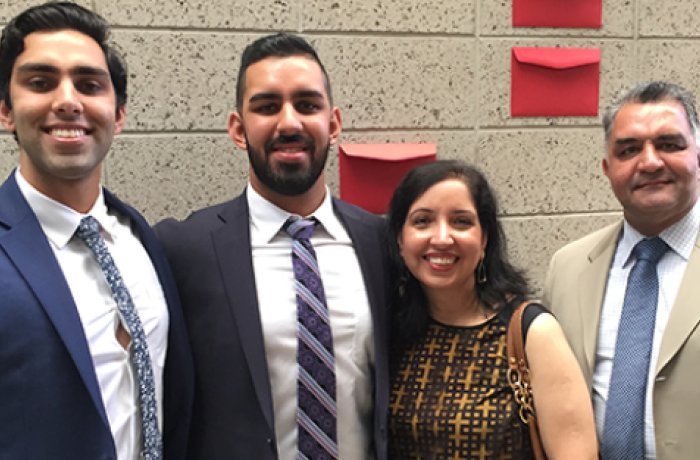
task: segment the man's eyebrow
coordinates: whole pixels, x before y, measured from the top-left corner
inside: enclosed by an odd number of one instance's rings
[[[252,95],[249,99],[248,103],[255,103],[253,102],[264,100],[262,101],[275,100],[280,100],[281,98],[282,97],[278,94],[273,92],[263,92]]]
[[[680,141],[678,140],[685,142],[685,138],[682,134],[678,133],[673,133],[671,134],[663,134],[659,135],[656,139],[662,141]]]
[[[257,101],[281,100],[283,98],[280,94],[273,92],[262,92],[252,95],[249,99],[249,103],[253,103]],[[301,90],[294,93],[293,98],[322,98],[325,96],[322,92],[315,90]]]
[[[294,94],[295,97],[302,98],[323,98],[324,94],[319,91],[315,90],[300,90]]]
[[[625,145],[632,144],[640,142],[640,139],[632,137],[627,137],[629,138],[624,138],[616,139],[614,143],[616,145]]]
[[[671,134],[662,134],[652,139],[654,141],[686,141],[683,135],[679,133],[673,133]],[[615,140],[615,145],[627,145],[637,143],[642,141],[643,139],[631,137],[626,138],[622,138]]]
[[[48,64],[38,63],[27,63],[17,67],[17,72],[22,73],[44,73],[57,74],[61,71],[56,67]],[[108,76],[109,74],[106,70],[98,67],[88,66],[78,66],[71,69],[70,73],[76,75],[104,76]]]

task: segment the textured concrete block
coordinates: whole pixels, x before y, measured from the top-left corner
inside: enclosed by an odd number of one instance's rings
[[[0,136],[0,182],[2,182],[17,165],[19,157],[19,150],[17,144],[12,136],[3,132]]]
[[[438,2],[427,0],[350,0],[329,2],[325,0],[307,0],[302,13],[302,26],[304,31],[377,31],[423,33],[448,33],[472,35],[475,29],[475,14],[476,0],[449,0]]]
[[[106,161],[104,182],[107,187],[144,214],[151,223],[170,216],[184,218],[193,210],[230,199],[242,191],[247,181],[248,165],[246,152],[238,150],[226,135],[192,135],[158,136],[121,135],[116,138],[111,152]]]
[[[582,28],[525,28],[512,26],[512,0],[480,0],[480,35],[485,36],[550,36],[589,37],[593,36],[604,37],[634,37],[634,3],[629,0],[603,0],[602,29]]]
[[[576,47],[597,47],[601,49],[600,80],[600,104],[601,112],[621,85],[634,81],[635,75],[635,66],[634,45],[632,41],[604,41],[589,39],[542,39],[484,40],[481,44],[479,70],[479,99],[477,120],[481,127],[496,126],[529,126],[585,124],[594,125],[599,123],[599,117],[510,117],[511,47],[524,46],[553,47],[557,46]]]
[[[114,40],[126,59],[130,78],[126,129],[143,131],[178,130],[225,130],[229,112],[235,108],[235,87],[240,55],[244,47],[257,37],[208,33],[119,30],[114,33]]]
[[[696,37],[700,36],[700,30],[698,27],[697,19],[700,14],[700,4],[686,0],[664,0],[662,3],[657,0],[638,0],[639,16],[639,35],[642,37],[646,36],[659,37],[669,36],[674,37]]]
[[[264,29],[277,30],[297,28],[299,3],[279,0],[258,0],[254,2],[241,0],[161,0],[150,2],[138,0],[121,0],[117,2],[105,0],[95,0],[96,9],[115,26],[179,27],[235,29]]]
[[[358,36],[350,38],[320,38],[313,41],[331,77],[336,104],[344,111],[344,126],[355,129],[362,128],[382,129],[387,128],[467,128],[473,126],[476,100],[474,40],[458,38],[445,39],[435,38],[405,38],[385,37],[379,38]]]
[[[481,132],[479,137],[477,159],[499,197],[503,214],[551,213],[617,210],[619,206],[602,171],[601,160],[605,153],[602,128],[575,129]]]
[[[637,72],[641,80],[665,80],[679,84],[695,94],[696,98],[700,96],[700,74],[697,70],[700,66],[700,43],[696,40],[675,40],[671,41],[655,40],[642,40],[638,45]]]
[[[555,251],[570,242],[607,225],[617,221],[622,217],[620,213],[607,213],[605,214],[558,216],[546,217],[506,218],[502,220],[508,243],[509,258],[512,263],[525,270],[528,277],[538,296],[541,295],[545,277],[551,257]]]
[[[316,47],[330,75],[336,104],[344,110],[344,126],[356,128],[472,127],[475,106],[473,41],[461,39],[344,38],[324,37],[310,40]],[[244,47],[258,36],[201,33],[117,31],[113,37],[124,54],[129,66],[130,84],[127,129],[146,130],[218,130],[225,128],[228,114],[235,106],[235,85],[240,55]]]

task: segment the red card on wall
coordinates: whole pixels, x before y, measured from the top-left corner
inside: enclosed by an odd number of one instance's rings
[[[339,144],[340,197],[344,200],[363,208],[372,213],[382,214],[386,212],[390,200],[396,187],[406,173],[415,166],[435,160],[437,147],[434,143],[390,143],[388,144]]]
[[[511,116],[594,116],[598,115],[600,59],[600,48],[512,48],[511,99]]]
[[[512,21],[514,27],[544,27],[567,28],[600,28],[602,24],[602,0],[512,0]]]

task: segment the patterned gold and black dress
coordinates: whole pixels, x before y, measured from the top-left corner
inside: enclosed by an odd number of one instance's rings
[[[477,327],[455,327],[432,322],[423,340],[404,351],[395,361],[390,408],[390,450],[392,459],[480,459],[532,459],[528,429],[519,419],[512,392],[507,380],[506,321],[500,313]]]

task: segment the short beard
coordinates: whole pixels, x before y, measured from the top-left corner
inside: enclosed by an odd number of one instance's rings
[[[313,142],[306,142],[310,161],[308,168],[298,164],[279,164],[275,170],[268,160],[269,154],[273,145],[280,140],[278,138],[267,142],[264,147],[264,153],[254,150],[247,139],[247,151],[250,164],[258,180],[275,193],[285,196],[298,196],[307,192],[316,182],[324,170],[330,148],[330,143],[323,149],[317,152]],[[321,158],[317,158],[320,153]]]

